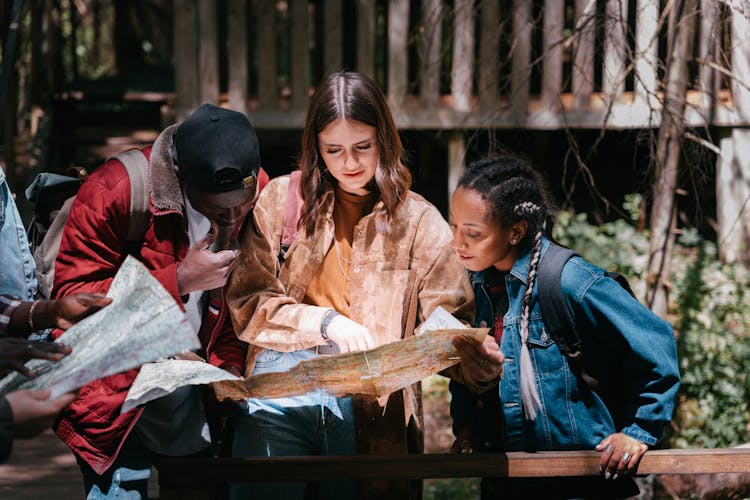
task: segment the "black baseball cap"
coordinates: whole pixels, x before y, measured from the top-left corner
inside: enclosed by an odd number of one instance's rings
[[[203,192],[218,193],[244,189],[254,189],[260,165],[259,147],[255,130],[244,114],[209,104],[204,104],[187,117],[178,127],[175,133],[173,155],[182,179],[191,187]]]

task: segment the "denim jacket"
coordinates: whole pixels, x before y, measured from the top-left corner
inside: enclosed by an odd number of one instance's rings
[[[527,283],[530,254],[528,248],[522,251],[506,279],[510,307],[504,316],[501,349],[505,357],[504,374],[499,387],[504,429],[504,448],[508,451],[593,449],[603,438],[620,431],[649,445],[655,445],[661,437],[664,425],[672,418],[679,381],[679,375],[674,335],[671,326],[639,302],[600,269],[576,256],[564,266],[561,278],[563,293],[574,315],[584,348],[586,370],[602,384],[595,393],[571,368],[545,329],[540,313],[536,282],[532,293],[528,344],[542,406],[534,422],[524,420],[520,388],[520,331],[522,299]],[[452,411],[457,427],[461,425],[460,419],[473,420],[483,438],[490,431],[483,427],[493,420],[476,409],[491,407],[457,384],[452,384]],[[494,314],[489,296],[485,288],[485,273],[473,274],[472,283],[476,296],[477,324],[493,324]],[[617,427],[603,399],[606,394],[622,406],[622,422]],[[608,395],[607,390],[618,380],[625,380],[621,390]],[[543,254],[550,245],[545,237],[542,246]]]
[[[0,168],[0,202],[2,206],[0,212],[0,293],[26,300],[34,299],[37,287],[37,283],[35,274],[36,268],[30,249],[25,229],[4,173]]]

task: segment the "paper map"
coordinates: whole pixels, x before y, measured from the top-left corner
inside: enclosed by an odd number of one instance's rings
[[[430,331],[366,351],[319,357],[303,361],[286,372],[260,374],[241,381],[224,381],[213,384],[218,400],[241,400],[247,398],[266,398],[289,397],[317,390],[325,391],[334,396],[339,397],[354,394],[365,394],[381,397],[403,388],[458,363],[457,353],[451,342],[456,335],[468,336],[481,340],[487,335],[488,328],[480,329],[438,330]]]
[[[200,345],[196,333],[173,298],[139,261],[128,255],[111,285],[108,294],[113,300],[111,304],[73,326],[62,335],[60,340],[72,348],[72,353],[56,363],[44,360],[31,360],[25,365],[37,373],[37,378],[28,379],[15,371],[0,381],[0,394],[20,389],[51,389],[53,398],[81,387],[94,380],[141,366],[146,363],[187,351],[198,349]]]
[[[442,308],[438,308],[418,329],[424,333],[366,351],[319,357],[304,361],[285,372],[260,374],[243,380],[202,361],[196,356],[190,360],[168,360],[144,365],[129,392],[123,407],[123,412],[169,393],[183,385],[212,383],[218,399],[238,401],[247,398],[264,398],[289,397],[316,390],[326,391],[335,397],[358,393],[382,397],[425,378],[457,363],[459,359],[451,341],[457,335],[468,336],[483,341],[489,329],[469,329]]]
[[[143,365],[127,396],[120,412],[124,413],[135,407],[168,394],[185,385],[201,385],[223,380],[241,380],[241,378],[233,375],[226,371],[202,361],[196,361],[180,359],[170,359]]]

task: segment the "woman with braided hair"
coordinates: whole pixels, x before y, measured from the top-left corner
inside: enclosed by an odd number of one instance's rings
[[[585,352],[586,371],[600,382],[595,391],[585,380],[580,369],[570,365],[546,330],[539,305],[538,267],[550,245],[553,207],[540,174],[520,158],[505,156],[479,161],[469,166],[452,197],[450,218],[454,248],[469,271],[476,298],[476,325],[489,327],[505,359],[499,390],[478,397],[457,382],[451,382],[451,409],[456,437],[453,452],[573,450],[595,449],[601,452],[600,465],[601,477],[483,480],[483,498],[513,498],[515,493],[550,498],[592,497],[621,498],[638,493],[631,479],[643,454],[661,438],[663,427],[671,418],[679,382],[675,343],[671,327],[635,299],[607,273],[576,255],[565,263],[560,278],[563,295],[573,318]],[[611,390],[615,380],[625,380],[619,390]],[[614,411],[613,399],[623,414]]]

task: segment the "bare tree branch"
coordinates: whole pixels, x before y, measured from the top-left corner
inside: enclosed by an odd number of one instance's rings
[[[750,2],[747,0],[718,0],[719,2],[724,4],[739,13],[747,19],[750,20]]]

